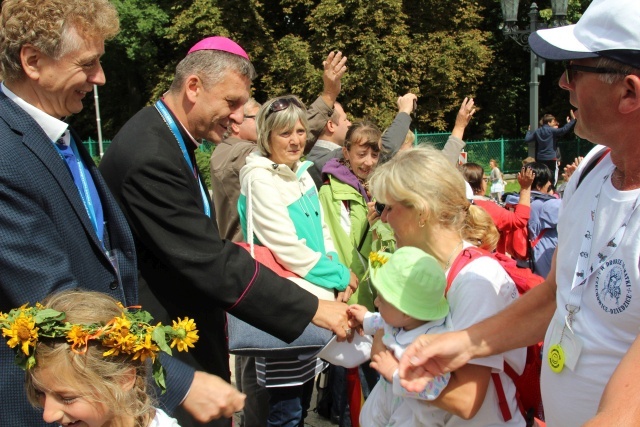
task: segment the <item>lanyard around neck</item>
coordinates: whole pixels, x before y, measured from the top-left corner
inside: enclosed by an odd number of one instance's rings
[[[76,162],[82,188],[78,188],[83,204],[98,238],[98,239],[104,246],[101,233],[100,233],[96,218],[95,209],[91,195],[89,185],[86,176],[83,163],[81,161],[80,156],[73,138],[71,136],[69,145],[75,157],[74,161]],[[70,168],[62,152],[58,146],[58,144],[54,144],[58,153],[69,170]]]
[[[177,125],[169,112],[167,108],[161,100],[158,100],[154,105],[171,131],[178,143],[186,162],[193,172],[195,178],[199,184],[204,207],[204,211],[207,216],[211,218],[211,213],[207,195],[206,194],[204,187],[195,167],[192,162],[187,150],[186,145]]]
[[[594,196],[592,202],[587,224],[584,235],[582,237],[582,242],[572,281],[571,289],[568,303],[565,307],[571,317],[575,313],[579,310],[581,303],[582,295],[584,291],[584,286],[592,275],[606,262],[620,245],[627,229],[627,225],[638,206],[638,196],[620,225],[614,225],[612,228],[614,232],[611,238],[607,240],[605,245],[592,257],[595,223],[598,206],[604,185],[611,176],[611,172],[605,175],[600,185],[600,189]]]

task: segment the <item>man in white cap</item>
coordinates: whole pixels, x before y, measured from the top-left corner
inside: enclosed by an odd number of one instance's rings
[[[545,282],[499,314],[466,330],[437,336],[423,336],[414,342],[401,361],[400,373],[406,386],[417,389],[429,376],[455,370],[472,358],[482,357],[545,340],[541,383],[546,422],[549,427],[581,426],[590,419],[589,426],[636,426],[640,418],[638,356],[640,352],[640,270],[640,217],[637,211],[640,193],[640,96],[640,6],[636,0],[594,0],[576,25],[538,31],[529,38],[531,49],[540,56],[552,60],[565,60],[567,70],[560,79],[560,87],[569,91],[571,104],[577,108],[575,134],[598,144],[580,165],[567,186],[558,227],[559,240],[551,271]]]
[[[216,224],[214,207],[197,169],[194,153],[201,139],[219,143],[230,124],[243,122],[243,107],[249,98],[249,90],[255,71],[245,51],[233,41],[223,37],[209,37],[197,43],[177,66],[173,82],[167,93],[151,107],[144,108],[128,121],[118,133],[101,162],[100,169],[131,227],[137,251],[141,301],[160,321],[164,310],[171,316],[188,316],[197,319],[200,329],[200,349],[190,352],[192,365],[214,375],[197,371],[195,376],[217,384],[208,402],[196,402],[199,408],[191,408],[188,396],[184,406],[191,414],[200,413],[199,421],[204,422],[223,415],[230,417],[234,405],[217,398],[218,394],[234,395],[220,379],[230,381],[225,329],[227,311],[289,343],[300,335],[310,322],[332,330],[344,339],[349,329],[346,304],[320,300],[254,261],[246,250],[221,238]],[[230,425],[229,419],[214,425]],[[211,410],[222,404],[222,411]]]

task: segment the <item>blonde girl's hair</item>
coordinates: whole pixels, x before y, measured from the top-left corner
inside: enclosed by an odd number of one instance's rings
[[[306,131],[308,132],[309,128],[305,106],[299,98],[293,95],[286,95],[270,99],[261,106],[256,117],[257,143],[259,149],[262,155],[269,157],[271,153],[270,144],[270,137],[272,132],[281,132],[293,129],[298,120],[299,120]],[[290,102],[287,107],[278,111],[272,111],[272,105],[282,100]]]
[[[82,387],[84,399],[103,404],[116,416],[124,416],[135,417],[135,427],[146,427],[153,416],[153,399],[149,396],[147,388],[147,367],[138,360],[132,360],[129,354],[104,357],[103,352],[108,350],[94,341],[90,341],[86,353],[80,354],[72,351],[70,344],[63,339],[57,340],[40,340],[35,348],[36,366],[27,371],[25,385],[28,398],[32,405],[40,407],[40,394],[41,386],[38,380],[40,370],[45,367],[59,373],[68,373],[59,377],[60,382],[71,387]],[[59,292],[51,295],[41,302],[44,306],[65,313],[67,322],[77,324],[105,323],[122,314],[122,310],[115,299],[103,293],[74,289]],[[133,386],[129,391],[120,386],[130,380],[132,371],[137,375]]]
[[[388,197],[407,207],[415,209],[423,215],[427,223],[440,225],[446,228],[459,232],[462,238],[477,246],[490,251],[494,250],[499,239],[499,233],[490,216],[482,209],[472,204],[467,200],[464,180],[462,176],[440,151],[430,146],[421,146],[398,152],[391,160],[377,167],[370,179],[370,188],[375,198],[383,204]]]

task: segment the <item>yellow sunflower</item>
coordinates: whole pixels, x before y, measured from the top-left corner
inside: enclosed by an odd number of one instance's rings
[[[147,333],[142,340],[138,341],[133,349],[134,353],[133,360],[140,359],[143,363],[149,356],[154,362],[156,354],[160,350],[158,346],[152,341],[152,328],[150,328]]]
[[[73,325],[71,329],[67,334],[67,340],[71,345],[72,349],[86,347],[88,339],[91,334],[84,329],[82,325]]]
[[[22,311],[10,326],[10,328],[3,328],[2,331],[4,337],[10,338],[7,343],[11,349],[19,345],[23,353],[28,356],[29,354],[29,346],[34,347],[38,338],[38,329],[35,325],[35,320],[31,315],[27,315]]]
[[[194,343],[198,341],[199,338],[195,323],[193,319],[185,318],[182,321],[179,317],[177,323],[174,319],[172,327],[176,334],[172,340],[170,347],[173,348],[177,346],[178,351],[188,351],[189,347],[194,347]]]

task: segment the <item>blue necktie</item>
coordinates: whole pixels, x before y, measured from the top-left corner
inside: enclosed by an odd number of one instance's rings
[[[104,228],[103,217],[103,212],[101,202],[93,179],[89,171],[76,156],[71,146],[73,139],[68,146],[64,142],[64,137],[66,133],[56,141],[56,145],[59,152],[65,161],[72,176],[75,185],[79,192],[87,211],[90,211],[90,203],[93,207],[94,218],[89,212],[87,212],[93,224],[97,235],[100,241],[102,241]],[[86,200],[85,186],[83,182],[79,167],[83,168],[85,183],[88,189],[91,201]]]

